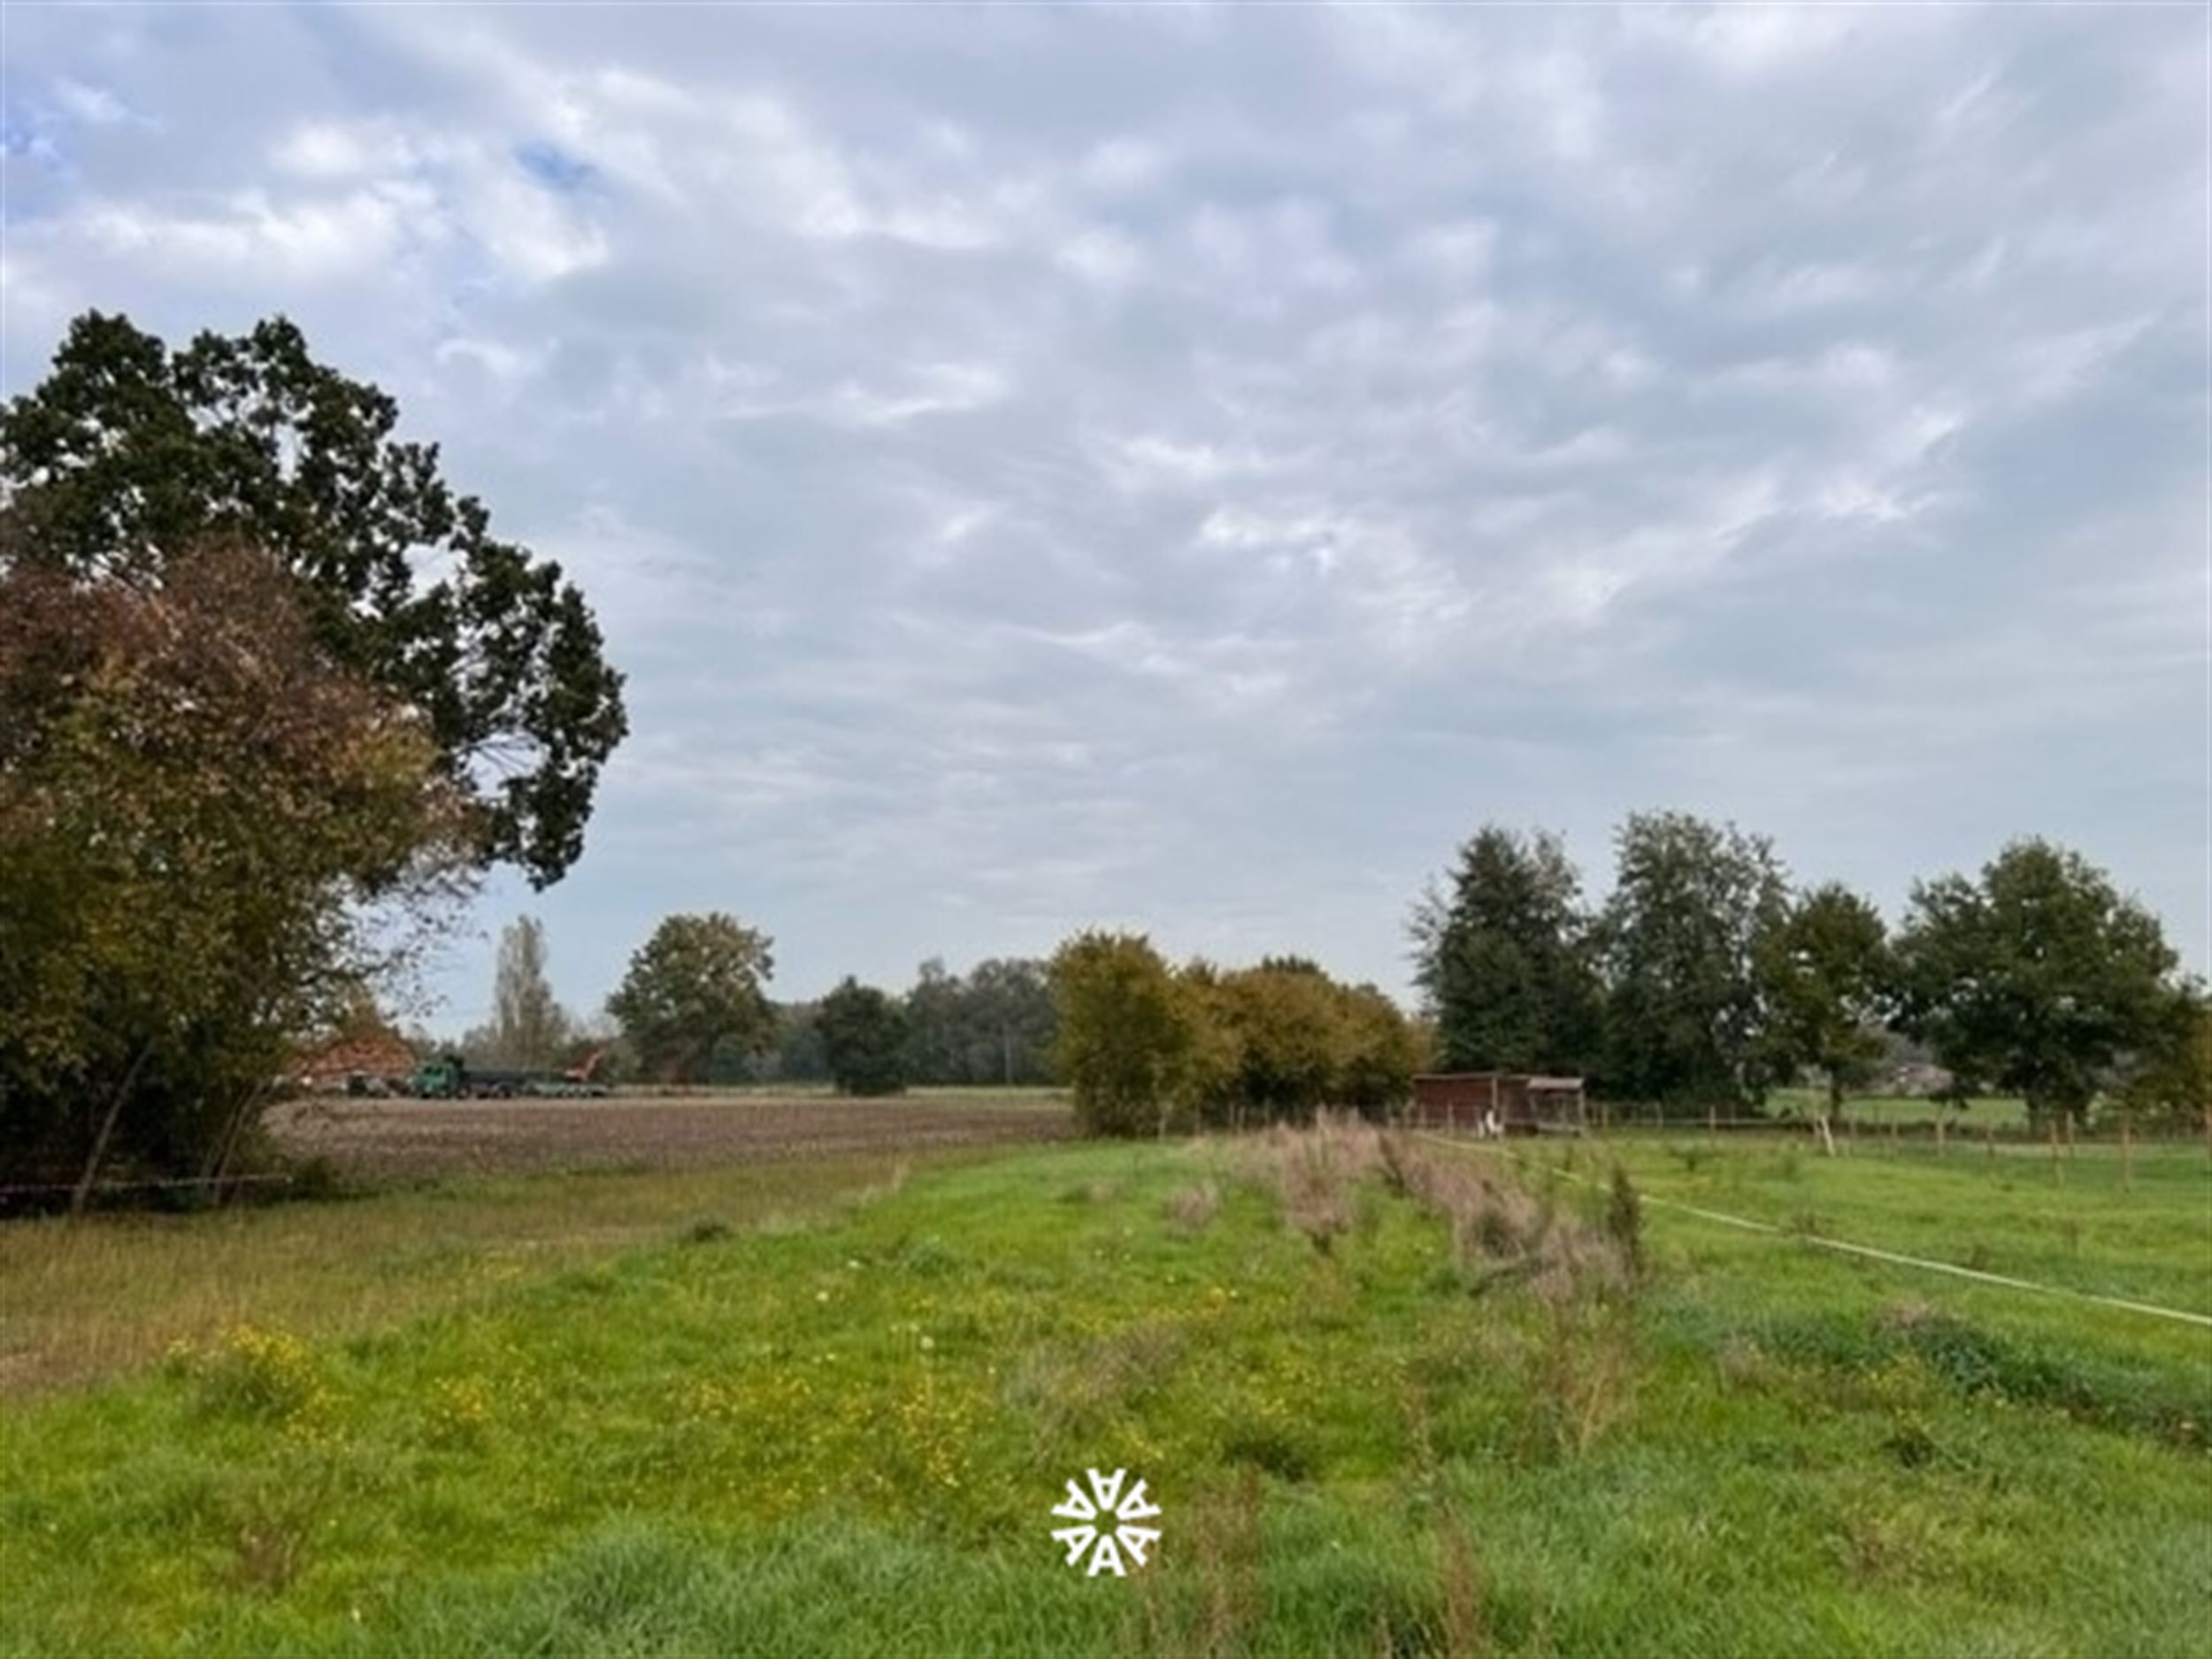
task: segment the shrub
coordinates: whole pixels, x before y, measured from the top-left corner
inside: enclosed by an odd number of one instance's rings
[[[1220,1190],[1212,1181],[1206,1181],[1179,1188],[1168,1198],[1165,1208],[1168,1218],[1176,1230],[1187,1235],[1203,1231],[1219,1211]]]
[[[1358,1217],[1355,1185],[1381,1162],[1376,1131],[1354,1120],[1332,1118],[1325,1115],[1313,1129],[1297,1133],[1277,1128],[1270,1143],[1277,1162],[1279,1188],[1286,1220],[1295,1230],[1304,1234],[1320,1254],[1331,1255],[1335,1239],[1351,1229]]]

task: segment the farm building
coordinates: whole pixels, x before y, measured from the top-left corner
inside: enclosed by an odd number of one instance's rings
[[[1416,1075],[1409,1121],[1421,1128],[1479,1128],[1491,1113],[1508,1133],[1580,1129],[1584,1125],[1586,1104],[1583,1079],[1578,1077],[1556,1077],[1484,1071]]]
[[[397,1036],[388,1034],[334,1039],[308,1049],[300,1056],[293,1073],[300,1087],[311,1092],[329,1092],[345,1089],[352,1077],[377,1079],[405,1078],[416,1070],[416,1058],[411,1047]]]

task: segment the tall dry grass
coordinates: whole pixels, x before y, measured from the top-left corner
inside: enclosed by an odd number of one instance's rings
[[[1356,1221],[1360,1183],[1372,1179],[1443,1221],[1455,1270],[1471,1295],[1515,1289],[1531,1298],[1536,1316],[1519,1353],[1522,1455],[1533,1459],[1579,1455],[1633,1409],[1640,1366],[1631,1300],[1644,1274],[1640,1202],[1627,1175],[1617,1171],[1602,1213],[1593,1220],[1559,1204],[1549,1190],[1532,1190],[1508,1170],[1356,1121],[1338,1120],[1302,1131],[1279,1129],[1242,1154],[1248,1176],[1271,1175],[1286,1223],[1326,1256]],[[1466,1540],[1439,1533],[1440,1559],[1448,1575],[1448,1648],[1461,1651],[1480,1631]]]

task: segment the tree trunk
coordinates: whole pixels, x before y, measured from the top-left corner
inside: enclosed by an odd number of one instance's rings
[[[230,1164],[244,1126],[265,1104],[271,1091],[267,1084],[260,1084],[247,1092],[227,1125],[219,1154],[203,1171],[218,1183],[227,1175]]]
[[[150,1052],[150,1043],[142,1044],[111,1099],[102,1121],[80,1180],[73,1192],[69,1211],[72,1217],[81,1214],[88,1200],[120,1112]]]

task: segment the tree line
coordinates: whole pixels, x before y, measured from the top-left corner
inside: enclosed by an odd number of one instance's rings
[[[1311,1120],[1318,1109],[1333,1104],[1379,1116],[1405,1098],[1424,1052],[1421,1033],[1391,1000],[1371,984],[1340,984],[1305,957],[1270,957],[1249,968],[1225,970],[1202,958],[1172,968],[1143,934],[1091,931],[1064,941],[1051,961],[1050,974],[1060,1018],[1059,1063],[1082,1128],[1093,1134],[1138,1135]]]
[[[2079,854],[2033,838],[2008,844],[1977,875],[1949,874],[1915,884],[1901,926],[1891,931],[1873,902],[1838,883],[1794,887],[1766,838],[1676,811],[1633,814],[1615,833],[1615,884],[1602,905],[1584,902],[1580,876],[1556,835],[1485,825],[1461,849],[1453,869],[1417,903],[1410,926],[1418,982],[1443,1069],[1582,1073],[1602,1094],[1677,1112],[1758,1110],[1770,1089],[1809,1075],[1823,1084],[1830,1110],[1870,1081],[1888,1042],[1899,1035],[1924,1046],[1949,1073],[1952,1099],[1984,1092],[2023,1096],[2033,1118],[2084,1117],[2101,1096],[2147,1115],[2199,1120],[2207,1113],[2212,1023],[2201,985],[2184,976],[2156,919]]]
[[[449,1045],[418,1033],[417,1048],[457,1048],[473,1064],[529,1068],[572,1065],[597,1055],[601,1077],[668,1084],[829,1083],[852,1094],[890,1094],[909,1087],[1040,1086],[1053,1082],[1057,1014],[1044,962],[1021,958],[988,958],[961,976],[933,957],[923,962],[912,987],[896,995],[848,978],[820,1000],[778,1002],[766,994],[773,972],[772,940],[733,916],[712,912],[665,917],[631,959],[601,1018],[580,1018],[559,1004],[548,976],[548,945],[542,922],[526,914],[507,926],[497,947],[490,1018]]]
[[[580,1035],[546,982],[543,926],[527,916],[508,926],[499,948],[492,1021],[464,1040],[472,1060],[534,1067],[573,1061],[595,1046],[615,1051],[606,1076],[685,1084],[826,1080],[848,1094],[887,1094],[918,1085],[1068,1084],[1082,1125],[1092,1133],[1128,1134],[1308,1120],[1325,1105],[1381,1113],[1404,1099],[1426,1048],[1422,1031],[1373,985],[1342,985],[1306,957],[1269,957],[1248,968],[1225,969],[1201,958],[1172,968],[1143,935],[1087,932],[1066,941],[1050,960],[987,959],[963,977],[932,957],[901,995],[847,978],[818,1002],[776,1005],[765,994],[772,969],[772,941],[731,915],[710,913],[667,917],[632,957],[596,1035]]]

